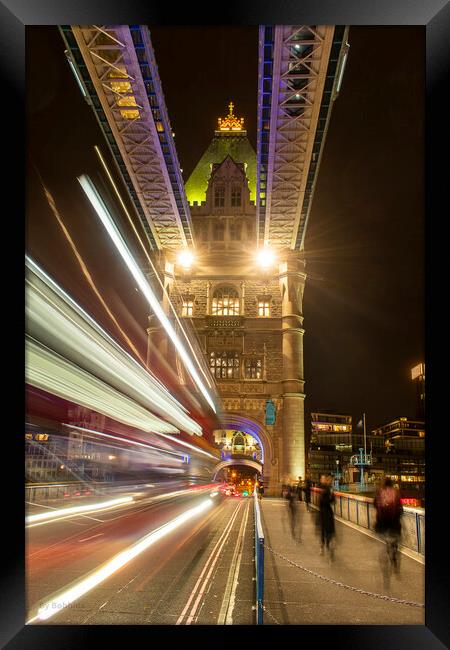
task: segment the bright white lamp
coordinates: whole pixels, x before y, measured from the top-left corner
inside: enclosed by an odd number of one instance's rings
[[[183,267],[184,270],[189,270],[191,267],[193,263],[194,257],[191,251],[187,250],[182,250],[178,255],[178,256],[177,260],[179,265]]]
[[[267,269],[273,265],[275,261],[275,255],[272,249],[265,247],[258,250],[257,255],[257,259],[259,264],[263,269]]]

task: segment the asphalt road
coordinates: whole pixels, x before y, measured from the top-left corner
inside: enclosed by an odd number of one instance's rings
[[[254,601],[253,570],[252,500],[248,498],[226,497],[212,488],[195,486],[158,495],[151,489],[133,492],[133,501],[106,511],[74,515],[64,519],[27,527],[27,560],[26,571],[28,622],[32,624],[254,624],[252,606]],[[128,557],[112,571],[111,559]],[[46,510],[41,506],[32,506],[27,514],[34,514]],[[73,600],[69,595],[80,589],[80,584],[85,585],[83,592]],[[40,607],[50,617],[43,620],[36,616]],[[78,506],[79,502],[64,503],[65,507]],[[176,520],[183,516],[190,517],[184,521]],[[173,530],[166,529],[171,521]]]

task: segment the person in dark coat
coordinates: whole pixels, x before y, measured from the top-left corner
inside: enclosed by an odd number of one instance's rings
[[[300,501],[302,501],[302,493],[303,487],[302,478],[303,477],[299,476],[296,490],[298,499]]]
[[[398,572],[400,567],[400,556],[398,549],[401,533],[401,516],[403,512],[399,490],[394,487],[391,478],[385,478],[381,486],[377,491],[374,498],[374,506],[376,510],[376,516],[375,531],[386,540],[388,556],[392,567]],[[385,570],[385,578],[387,578],[387,574]]]
[[[320,554],[323,554],[324,550],[330,552],[330,557],[332,560],[333,554],[333,550],[330,546],[330,542],[335,534],[335,530],[334,513],[331,505],[335,499],[334,495],[331,489],[332,477],[331,475],[322,475],[320,478],[320,484],[321,492],[319,498],[319,516],[321,540],[321,547]]]
[[[295,539],[295,533],[297,521],[297,515],[296,494],[296,490],[295,486],[288,485],[287,490],[287,495],[286,497],[288,501],[288,513],[292,537]]]
[[[308,476],[305,480],[304,489],[303,487],[304,495],[304,499],[306,504],[306,508],[309,513],[311,510],[310,504],[311,500],[311,481],[309,477]]]
[[[389,534],[394,537],[400,537],[401,531],[401,517],[403,510],[401,502],[399,490],[394,487],[391,478],[385,478],[381,486],[377,491],[374,500],[374,506],[376,510],[376,518],[375,531],[381,534]]]

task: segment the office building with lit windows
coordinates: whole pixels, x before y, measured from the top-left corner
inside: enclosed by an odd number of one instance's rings
[[[370,441],[373,451],[373,469],[381,472],[383,476],[390,477],[399,487],[405,496],[416,496],[423,499],[425,483],[425,422],[401,417],[371,431]]]
[[[357,452],[359,447],[364,443],[362,433],[353,433],[352,415],[342,414],[336,414],[329,411],[311,412],[311,426],[308,450],[308,460],[307,464],[308,474],[313,483],[318,483],[321,474],[340,474],[340,481],[346,483],[354,481],[353,472],[350,477],[348,467],[351,456]]]

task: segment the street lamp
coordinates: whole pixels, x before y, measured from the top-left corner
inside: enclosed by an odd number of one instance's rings
[[[190,270],[192,266],[194,260],[194,256],[192,252],[189,250],[185,249],[178,254],[177,261],[180,266],[186,271]]]
[[[336,466],[335,485],[335,489],[338,489],[339,487],[339,480],[340,476],[339,469],[339,459],[336,459]]]
[[[266,270],[274,264],[275,260],[275,255],[274,251],[267,247],[263,247],[257,251],[257,259],[258,263],[262,268]]]

